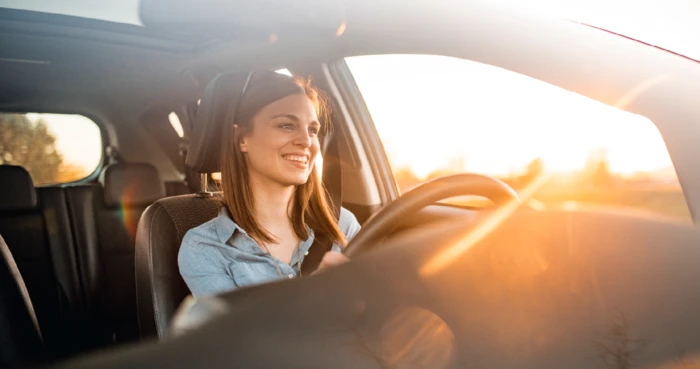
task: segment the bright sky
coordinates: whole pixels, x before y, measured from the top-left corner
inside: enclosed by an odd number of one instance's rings
[[[533,159],[541,157],[549,169],[572,170],[583,167],[591,150],[603,148],[607,151],[611,169],[624,174],[662,169],[672,164],[660,135],[654,124],[644,117],[632,114],[526,76],[484,64],[449,57],[414,55],[358,56],[347,61],[365,99],[390,160],[395,167],[410,167],[420,178],[437,169],[458,165],[463,170],[500,175],[520,172]]]
[[[583,166],[589,151],[601,148],[607,152],[612,170],[625,174],[641,171],[654,171],[669,167],[671,161],[658,131],[648,119],[621,111],[529,78],[488,66],[448,58],[385,56],[354,58],[348,62],[367,102],[393,166],[408,166],[420,177],[438,168],[462,165],[464,170],[495,174],[506,174],[519,171],[533,158],[542,157],[549,168],[561,170],[577,169]],[[508,7],[573,20],[607,29],[700,60],[700,44],[696,41],[700,32],[700,0],[497,0],[493,0]],[[427,91],[431,93],[419,95],[415,91]]]

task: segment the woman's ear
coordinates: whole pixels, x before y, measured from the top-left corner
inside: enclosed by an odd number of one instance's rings
[[[239,148],[240,152],[247,152],[247,148],[246,137],[244,136],[240,138],[239,139]],[[233,126],[234,132],[234,136],[237,132],[238,133],[239,126],[236,124],[234,124]]]

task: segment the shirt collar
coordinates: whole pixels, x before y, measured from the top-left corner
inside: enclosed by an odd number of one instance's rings
[[[233,236],[236,231],[240,232],[247,235],[247,232],[243,229],[229,217],[228,213],[225,207],[222,207],[216,219],[216,229],[217,235],[219,239],[222,243],[227,243],[229,239]],[[303,241],[310,245],[314,238],[314,231],[306,225],[305,226],[310,237]]]
[[[219,239],[222,243],[226,243],[233,235],[237,231],[247,234],[241,227],[230,218],[227,212],[225,207],[222,207],[217,217],[215,222],[217,235]]]

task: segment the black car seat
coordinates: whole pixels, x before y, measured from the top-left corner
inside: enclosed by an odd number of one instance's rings
[[[166,335],[172,316],[179,305],[190,293],[179,272],[177,260],[178,251],[183,237],[188,230],[212,219],[217,215],[222,205],[220,198],[203,194],[191,194],[164,198],[157,201],[146,209],[140,220],[137,231],[135,257],[138,317],[141,338],[162,337]],[[208,85],[202,97],[192,134],[186,161],[186,166],[199,173],[207,173],[220,172],[219,147],[223,121],[231,102],[237,101],[240,93],[239,89],[247,76],[235,74],[220,74]]]
[[[45,357],[39,328],[32,304],[23,281],[16,264],[4,240],[0,234],[0,368],[16,368],[29,367],[43,362]]]
[[[137,224],[146,207],[164,196],[163,185],[157,170],[154,166],[146,163],[115,163],[104,168],[100,176],[100,184],[70,186],[65,189],[74,223],[76,248],[79,258],[81,274],[86,292],[86,302],[89,308],[92,330],[96,336],[95,346],[139,340],[139,333],[136,310],[136,302],[134,260],[134,249]]]
[[[83,304],[66,198],[63,189],[59,187],[49,187],[35,188],[30,174],[22,166],[0,165],[0,230],[21,273],[34,308],[42,333],[47,355],[51,359],[68,356],[83,350],[89,338],[83,329]]]

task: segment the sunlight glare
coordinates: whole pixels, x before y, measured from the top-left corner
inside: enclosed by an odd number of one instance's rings
[[[421,268],[419,273],[423,277],[428,277],[443,270],[454,262],[461,255],[498,227],[503,221],[509,217],[520,207],[529,200],[538,189],[548,180],[548,176],[543,173],[519,192],[520,201],[512,200],[486,216],[475,228],[470,231],[460,240],[453,245],[443,250],[431,259]]]

